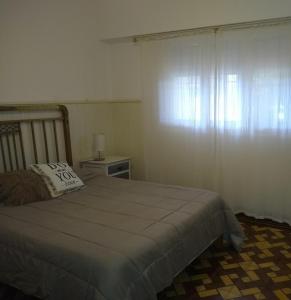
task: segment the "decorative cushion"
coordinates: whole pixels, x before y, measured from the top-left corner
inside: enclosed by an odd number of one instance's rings
[[[42,177],[52,197],[57,197],[65,193],[77,190],[83,187],[84,183],[81,180],[67,163],[68,162],[56,162],[58,163],[39,164],[35,164],[31,165],[31,169]]]
[[[48,200],[51,198],[47,188],[40,176],[29,170],[20,171],[0,174],[0,204],[7,206],[14,206],[21,205],[33,202],[40,201]]]

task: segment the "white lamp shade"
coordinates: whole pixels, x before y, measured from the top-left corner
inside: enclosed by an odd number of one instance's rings
[[[105,150],[105,138],[104,134],[96,134],[95,137],[94,141],[95,145],[95,150],[96,154],[98,152],[104,152]]]

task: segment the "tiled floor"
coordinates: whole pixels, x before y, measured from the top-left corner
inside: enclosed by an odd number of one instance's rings
[[[263,299],[274,300],[278,299],[282,300],[291,299],[291,229],[287,226],[280,226],[275,222],[257,221],[251,218],[239,216],[247,237],[244,247],[240,253],[226,247],[220,243],[214,245],[198,259],[189,266],[180,274],[175,279],[172,285],[158,295],[159,300],[225,300],[229,299],[246,300]],[[34,300],[35,298],[25,296],[20,292],[0,284],[0,300]]]
[[[214,300],[232,299],[243,300],[266,299],[270,300],[281,299],[279,300],[291,299],[291,229],[287,226],[279,226],[275,222],[259,221],[242,216],[240,219],[246,234],[247,239],[241,252],[238,253],[221,245],[214,245],[196,261],[189,266],[179,275],[175,279],[173,284],[168,288],[159,294],[159,300],[193,300],[197,299]]]

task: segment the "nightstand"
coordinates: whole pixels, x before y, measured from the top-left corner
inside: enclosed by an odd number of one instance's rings
[[[131,179],[131,161],[130,157],[114,156],[108,156],[102,161],[91,160],[81,161],[80,164],[80,168],[87,168],[94,169],[95,172],[99,174],[115,177],[127,179]]]

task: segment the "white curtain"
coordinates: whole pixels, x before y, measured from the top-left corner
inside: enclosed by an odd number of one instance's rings
[[[144,114],[146,180],[211,189],[219,192],[235,211],[241,211],[260,217],[270,217],[276,220],[291,222],[291,135],[291,24],[275,26],[213,32],[178,38],[140,42],[142,57],[142,71]]]

